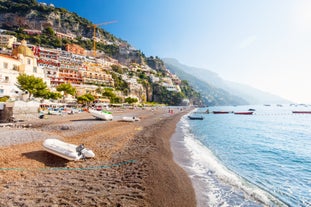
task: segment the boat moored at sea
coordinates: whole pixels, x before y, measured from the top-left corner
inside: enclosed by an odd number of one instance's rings
[[[292,111],[292,113],[297,114],[311,114],[311,111]]]
[[[252,111],[247,111],[243,112],[234,112],[235,115],[253,115],[254,112]]]
[[[226,114],[233,113],[231,111],[212,111],[213,114]]]
[[[205,118],[202,116],[189,116],[187,117],[191,120],[202,120]]]

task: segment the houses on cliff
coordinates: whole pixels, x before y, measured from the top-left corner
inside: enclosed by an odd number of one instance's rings
[[[25,40],[18,42],[16,37],[9,35],[0,33],[0,63],[0,97],[9,96],[11,100],[16,100],[20,99],[23,92],[18,89],[16,85],[18,75],[23,73],[37,77],[42,78],[52,91],[60,84],[65,83],[69,83],[76,88],[77,96],[87,93],[100,97],[98,90],[99,87],[104,87],[114,88],[115,84],[112,74],[116,75],[126,82],[129,88],[126,94],[119,93],[119,96],[136,98],[141,102],[146,100],[146,88],[138,81],[139,77],[131,75],[128,73],[119,74],[111,69],[113,65],[123,68],[127,68],[130,72],[143,71],[146,75],[150,77],[152,82],[157,82],[170,91],[180,91],[179,85],[181,81],[178,77],[173,75],[167,69],[165,77],[157,77],[157,72],[145,64],[141,64],[121,65],[118,61],[107,56],[99,58],[91,57],[91,52],[86,50],[78,45],[74,44],[67,44],[65,50],[48,48],[27,44]],[[69,35],[63,34],[59,34],[61,38],[74,38]],[[28,34],[39,31],[28,30]]]

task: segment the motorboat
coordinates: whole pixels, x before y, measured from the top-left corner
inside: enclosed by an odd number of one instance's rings
[[[232,112],[226,111],[212,111],[213,114],[228,114]]]
[[[202,120],[205,118],[202,116],[189,116],[187,117],[191,120]]]
[[[292,111],[292,113],[297,114],[311,114],[311,111]]]
[[[47,139],[43,142],[43,146],[46,151],[53,154],[68,160],[72,160],[75,161],[86,158],[90,158],[95,157],[95,155],[93,151],[89,149],[85,148],[83,144],[79,145],[70,144],[57,139]]]
[[[113,117],[111,113],[112,112],[104,111],[98,111],[93,109],[89,109],[89,111],[92,115],[98,119],[110,121],[114,118]]]
[[[251,111],[247,111],[243,112],[234,112],[235,115],[251,115],[255,112]]]
[[[129,122],[141,121],[140,120],[140,118],[138,117],[133,116],[129,117],[130,116],[124,116],[126,117],[122,117],[122,121]]]

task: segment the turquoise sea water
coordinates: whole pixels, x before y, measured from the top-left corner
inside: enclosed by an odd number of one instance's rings
[[[307,207],[311,206],[311,114],[292,114],[293,110],[311,111],[311,106],[273,106],[266,106],[210,107],[209,111],[219,110],[232,111],[246,111],[250,108],[255,109],[254,115],[214,114],[202,114],[192,112],[191,115],[204,116],[204,120],[189,120],[185,115],[178,125],[177,131],[172,140],[175,158],[185,169],[189,174],[195,186],[198,199],[199,206],[302,206]],[[205,111],[206,109],[196,109],[196,112]]]

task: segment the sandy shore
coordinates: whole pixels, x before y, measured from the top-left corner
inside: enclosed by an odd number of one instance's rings
[[[189,177],[173,160],[169,141],[181,116],[187,112],[179,112],[172,115],[167,113],[167,110],[159,109],[155,110],[137,110],[117,111],[113,112],[114,121],[107,122],[94,119],[90,114],[85,112],[78,114],[62,116],[49,116],[44,120],[33,118],[25,122],[33,127],[25,129],[0,129],[0,206],[162,206],[196,206],[195,195]],[[92,149],[97,157],[84,161],[70,162],[44,151],[42,147],[42,141],[47,138],[58,138],[74,144],[84,143],[86,147]],[[124,115],[138,116],[143,120],[133,123],[117,121]]]

